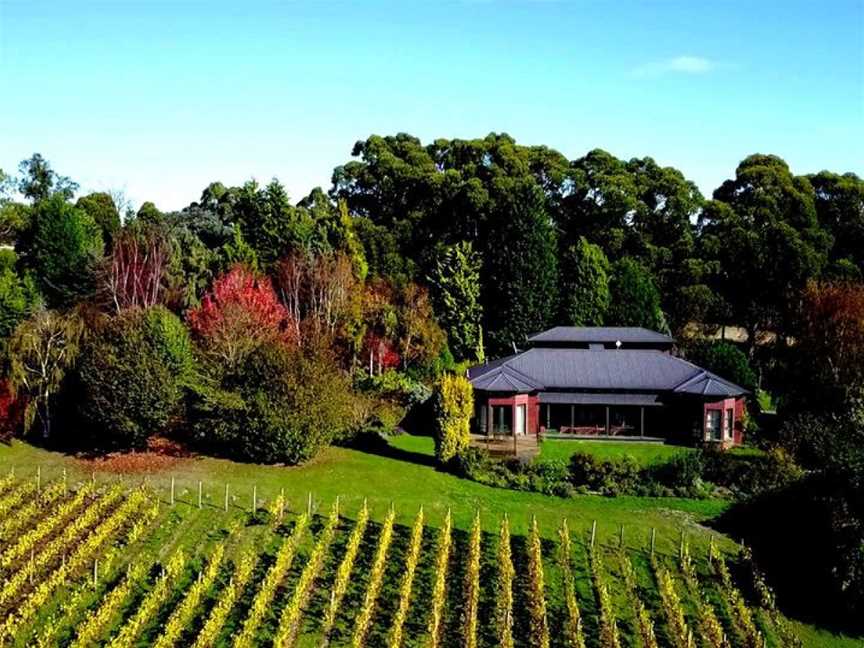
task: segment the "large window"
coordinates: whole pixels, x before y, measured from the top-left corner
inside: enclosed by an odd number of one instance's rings
[[[726,410],[724,422],[725,434],[725,438],[729,440],[733,439],[734,419],[734,409],[730,408]]]
[[[722,440],[721,433],[721,424],[722,410],[709,410],[706,412],[705,427],[705,436],[706,440],[711,440],[718,441]]]

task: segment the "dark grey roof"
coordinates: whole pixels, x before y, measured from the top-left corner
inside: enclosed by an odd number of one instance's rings
[[[543,385],[537,382],[530,377],[504,364],[495,366],[472,381],[474,388],[489,392],[528,392],[542,389]]]
[[[723,398],[739,396],[744,390],[736,385],[717,376],[709,372],[702,370],[676,387],[674,391],[678,393],[686,393],[707,396],[715,396]]]
[[[658,394],[606,393],[584,393],[562,392],[540,392],[539,399],[541,403],[587,405],[621,405],[644,406],[658,406],[662,404],[658,399]]]
[[[654,331],[639,327],[581,327],[559,326],[528,337],[528,342],[532,343],[543,342],[588,344],[593,343],[612,344],[619,340],[624,344],[674,344],[674,338]]]
[[[722,397],[745,394],[746,390],[684,360],[658,350],[617,350],[595,351],[579,349],[535,347],[488,365],[479,365],[469,369],[469,377],[475,388],[483,390],[487,384],[503,385],[517,377],[528,386],[531,382],[536,386],[531,389],[509,389],[511,391],[558,390],[583,391],[606,391],[675,392]],[[495,383],[495,379],[502,375],[507,377]]]

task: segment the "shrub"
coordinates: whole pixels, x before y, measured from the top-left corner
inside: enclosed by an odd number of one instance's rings
[[[226,370],[218,365],[210,371],[214,375],[221,374],[217,385],[198,390],[194,411],[194,433],[199,442],[241,459],[265,462],[299,463],[310,459],[324,446],[344,435],[353,425],[353,399],[349,382],[326,352],[315,349],[303,351],[277,343],[266,343],[253,350],[240,365]]]
[[[678,495],[693,495],[702,487],[704,466],[703,455],[697,452],[679,454],[665,462],[648,467],[645,471],[646,481],[674,490]]]
[[[635,492],[640,484],[641,471],[638,462],[632,457],[626,455],[618,460],[601,460],[589,453],[577,452],[572,455],[570,461],[570,479],[572,484],[577,487],[581,487],[607,495],[615,495]]]
[[[161,306],[143,310],[131,310],[106,320],[85,347],[77,371],[81,394],[79,409],[85,420],[92,424],[99,440],[113,446],[142,446],[149,436],[162,430],[181,412],[186,387],[193,382],[195,367],[192,345],[185,327],[177,317]]]
[[[435,440],[437,460],[444,465],[466,450],[470,442],[470,419],[473,413],[473,388],[466,377],[453,374],[444,374],[438,384],[435,396],[436,428]]]

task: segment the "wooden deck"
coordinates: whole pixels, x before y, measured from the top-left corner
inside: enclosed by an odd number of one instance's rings
[[[522,435],[514,437],[513,435],[500,435],[490,436],[471,434],[471,446],[487,450],[492,456],[501,457],[515,457],[522,461],[529,461],[539,454],[540,449],[537,435]]]

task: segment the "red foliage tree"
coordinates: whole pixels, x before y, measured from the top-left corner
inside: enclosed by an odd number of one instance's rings
[[[269,279],[265,277],[259,277],[242,266],[236,266],[214,281],[211,291],[205,295],[200,306],[188,312],[187,317],[190,327],[204,342],[209,351],[234,367],[251,351],[263,343],[274,341],[290,344],[296,343],[296,323],[287,309],[280,303]]]
[[[363,346],[364,352],[364,356],[368,359],[370,376],[376,372],[380,373],[384,370],[398,367],[400,363],[401,359],[400,355],[386,339],[370,332],[365,336]]]

